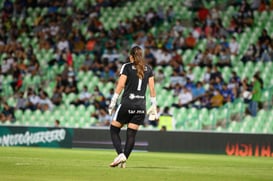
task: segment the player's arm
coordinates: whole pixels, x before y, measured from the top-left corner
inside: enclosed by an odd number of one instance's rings
[[[122,91],[124,89],[127,78],[127,76],[123,74],[121,75],[120,76],[115,90],[115,94],[118,94],[119,95]]]
[[[156,97],[156,93],[154,85],[154,76],[151,76],[149,79],[148,83],[150,92],[150,96],[151,104],[152,104],[150,108],[148,109],[147,113],[149,116],[149,120],[155,120],[157,116],[157,106]]]
[[[156,97],[156,94],[154,84],[155,86],[154,81],[154,76],[153,76],[149,78],[149,83],[148,81],[150,93],[150,97]]]
[[[127,78],[127,76],[123,74],[121,74],[118,81],[115,91],[115,92],[111,100],[108,110],[109,114],[111,115],[115,106],[119,96],[123,89],[124,89]]]

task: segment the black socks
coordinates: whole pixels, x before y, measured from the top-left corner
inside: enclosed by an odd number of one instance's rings
[[[120,132],[120,128],[116,127],[112,125],[110,127],[110,131],[112,142],[117,153],[119,154],[123,152],[122,150],[121,139],[119,134]]]
[[[134,147],[135,143],[135,139],[137,131],[138,130],[130,129],[132,128],[127,128],[127,135],[125,147],[124,149],[124,153],[127,159],[128,159],[130,154]]]
[[[127,128],[126,145],[125,143],[124,153],[127,159],[129,158],[129,156],[133,149],[135,144],[135,139],[137,131],[138,130],[130,129],[132,128]],[[116,151],[118,154],[123,153],[122,149],[121,140],[119,133],[120,133],[120,128],[116,127],[112,125],[110,126],[110,130],[112,142]]]

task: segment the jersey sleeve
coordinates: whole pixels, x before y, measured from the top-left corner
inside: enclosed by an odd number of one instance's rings
[[[129,72],[128,68],[129,68],[128,64],[123,64],[120,70],[120,75],[123,75],[121,74],[128,76]]]
[[[154,76],[154,74],[152,68],[149,66],[147,66],[148,72],[148,76],[149,78]]]

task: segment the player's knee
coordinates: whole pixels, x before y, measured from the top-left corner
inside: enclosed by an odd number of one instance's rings
[[[111,124],[113,126],[118,127],[116,128],[121,128],[123,126],[120,122],[113,120]]]
[[[128,126],[128,128],[135,130],[138,130],[139,126],[139,125],[133,123],[129,123]]]
[[[113,133],[119,133],[121,128],[117,127],[113,125],[111,125],[110,128],[110,132]]]

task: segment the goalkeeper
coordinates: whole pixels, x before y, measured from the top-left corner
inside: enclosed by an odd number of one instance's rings
[[[146,65],[143,56],[143,50],[138,46],[136,46],[131,49],[129,58],[130,62],[123,64],[120,71],[120,76],[117,85],[108,110],[110,115],[113,113],[119,96],[123,89],[124,89],[121,99],[121,101],[116,110],[113,116],[113,119],[110,128],[111,139],[114,147],[118,155],[110,165],[111,167],[115,167],[119,165],[121,168],[125,168],[125,163],[134,147],[135,141],[135,137],[140,124],[141,126],[144,121],[146,113],[146,91],[147,85],[149,85],[151,106],[149,109],[149,119],[155,119],[157,114],[156,107],[156,95],[154,87],[154,78],[152,69],[150,66]],[[120,130],[126,123],[127,125],[126,141],[124,149],[122,149],[120,134]]]

